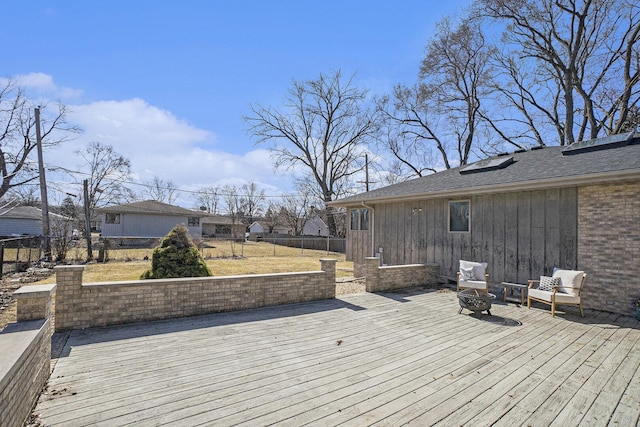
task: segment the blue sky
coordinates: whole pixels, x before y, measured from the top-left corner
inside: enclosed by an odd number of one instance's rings
[[[426,43],[433,35],[436,22],[446,15],[457,15],[470,0],[390,1],[255,1],[231,2],[195,0],[181,2],[160,0],[60,1],[31,0],[4,2],[0,39],[4,67],[0,77],[15,77],[34,97],[66,103],[72,111],[70,118],[86,130],[83,134],[46,155],[46,163],[80,170],[83,160],[73,153],[94,140],[109,144],[131,160],[135,181],[144,182],[155,176],[175,182],[182,190],[194,190],[203,185],[238,184],[255,181],[271,195],[287,189],[291,179],[285,174],[274,174],[265,146],[256,146],[248,135],[242,117],[250,113],[250,103],[279,107],[293,79],[307,80],[340,68],[346,76],[355,73],[358,87],[379,95],[388,92],[395,83],[414,83]],[[57,177],[56,185],[64,187],[65,178]],[[189,206],[186,194],[179,204]]]

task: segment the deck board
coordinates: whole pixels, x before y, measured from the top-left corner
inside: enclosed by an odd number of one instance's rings
[[[588,310],[583,320],[572,308],[552,318],[547,306],[529,308],[494,302],[492,315],[460,313],[455,292],[416,289],[394,293],[349,295],[338,299],[253,310],[71,332],[49,382],[35,410],[43,425],[59,426],[178,425],[341,425],[518,425],[636,425],[640,419],[640,323],[632,318]]]

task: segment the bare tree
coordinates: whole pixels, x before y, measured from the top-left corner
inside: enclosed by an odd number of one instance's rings
[[[258,190],[257,185],[253,182],[242,185],[240,192],[241,192],[240,203],[247,222],[252,223],[257,215],[258,217],[262,212],[265,199],[265,193],[264,189]]]
[[[221,197],[221,188],[218,186],[207,186],[199,189],[195,196],[196,201],[198,205],[197,207],[201,209],[203,208],[207,213],[217,214],[219,210],[219,205]]]
[[[549,133],[548,124],[558,136],[560,145],[570,144],[576,140],[621,132],[629,122],[629,117],[639,103],[640,29],[640,7],[636,1],[606,0],[477,0],[475,13],[506,24],[502,37],[505,52],[497,61],[503,68],[502,78],[496,86],[519,114],[512,126],[517,123],[527,126],[541,142]]]
[[[156,176],[154,176],[152,180],[145,182],[143,194],[153,200],[165,203],[172,204],[176,199],[177,186],[170,180],[165,180]]]
[[[222,190],[222,197],[226,206],[227,213],[232,220],[234,224],[238,224],[243,222],[244,214],[241,197],[238,187],[235,185],[229,185],[224,186]]]
[[[88,188],[89,192],[89,208],[91,212],[96,208],[128,201],[133,200],[134,196],[132,191],[125,185],[130,176],[130,161],[126,158],[115,151],[113,147],[96,141],[88,144],[84,152],[76,152],[86,161],[86,166],[89,170]]]
[[[5,195],[4,199],[17,201],[20,205],[25,206],[32,206],[40,208],[42,205],[40,198],[40,193],[39,186],[35,184],[28,184],[14,187]]]
[[[299,187],[297,193],[288,195],[283,197],[279,212],[279,216],[282,223],[292,230],[293,235],[297,236],[301,234],[311,211],[311,205],[312,195],[303,187]]]
[[[389,166],[392,181],[415,177],[467,163],[474,149],[483,150],[486,143],[484,139],[487,127],[481,105],[491,92],[491,83],[492,68],[490,62],[492,48],[487,45],[478,22],[464,20],[455,25],[447,18],[438,23],[436,36],[428,43],[419,73],[420,82],[412,86],[400,84],[395,87],[392,94],[377,99],[377,109],[381,122],[378,143],[378,147],[391,154],[393,160]]]
[[[270,202],[264,215],[263,219],[265,223],[269,228],[268,232],[273,233],[274,228],[282,223],[282,220],[280,216],[278,204],[274,203],[275,202]]]
[[[377,107],[382,124],[378,139],[378,148],[391,155],[391,162],[387,166],[397,177],[418,177],[438,170],[438,164],[443,164],[445,168],[450,168],[449,155],[449,149],[446,139],[441,138],[443,122],[433,103],[426,98],[427,93],[417,85],[410,87],[403,85],[396,85],[391,96],[387,95],[377,99]]]
[[[473,147],[480,144],[481,109],[483,100],[489,95],[488,82],[492,72],[489,59],[491,52],[477,22],[465,20],[454,26],[448,18],[438,23],[438,34],[427,46],[425,57],[420,68],[420,75],[423,84],[418,87],[424,98],[435,104],[441,116],[447,122],[446,131],[439,140],[446,138],[455,142],[453,149],[460,164],[467,164]],[[444,150],[438,145],[445,166],[449,169],[450,165]]]
[[[14,81],[9,79],[0,81],[0,171],[2,178],[0,185],[0,198],[12,189],[37,180],[39,176],[37,164],[37,159],[33,158],[37,144],[35,128],[35,119],[34,108],[39,107],[41,112],[41,135],[43,148],[50,148],[56,146],[68,138],[69,132],[78,132],[78,128],[70,125],[66,122],[67,110],[64,105],[58,104],[57,111],[49,113],[46,106],[38,106],[33,104],[27,97],[22,88],[16,85]]]
[[[292,88],[288,91],[284,108],[278,110],[257,104],[251,106],[253,115],[244,119],[249,123],[249,130],[259,143],[271,141],[271,152],[278,168],[292,168],[301,166],[314,181],[326,204],[341,194],[343,183],[364,168],[363,146],[371,136],[375,128],[370,112],[364,107],[367,92],[356,88],[353,81],[353,76],[347,80],[343,79],[340,70],[329,75],[321,74],[318,79],[301,82],[294,80]],[[330,216],[329,229],[335,234],[335,225]]]
[[[72,244],[73,238],[73,230],[76,224],[74,218],[55,216],[51,222],[51,227],[50,231],[52,240],[52,248],[57,262],[64,261]]]

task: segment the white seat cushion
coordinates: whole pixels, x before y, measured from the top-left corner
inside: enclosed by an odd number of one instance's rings
[[[569,295],[573,296],[577,295],[581,286],[584,273],[583,271],[565,270],[558,269],[553,272],[552,277],[559,277],[561,281],[561,289],[558,291]]]
[[[556,292],[555,299],[556,304],[576,304],[580,303],[580,297],[571,295],[564,293]],[[532,298],[539,299],[544,301],[551,302],[552,292],[538,289],[532,287],[529,291],[529,296]]]
[[[483,290],[487,287],[486,281],[482,280],[482,281],[473,280],[469,281],[460,280],[458,283],[458,287],[461,288],[484,289]]]

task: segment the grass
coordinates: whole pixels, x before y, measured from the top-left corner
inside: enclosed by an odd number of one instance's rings
[[[318,271],[320,267],[320,258],[337,258],[337,277],[349,277],[353,275],[353,263],[345,261],[345,255],[338,253],[328,253],[324,251],[285,247],[263,242],[250,242],[238,243],[230,241],[208,241],[207,246],[201,250],[208,266],[214,276],[220,276],[308,271]],[[101,282],[135,280],[139,279],[141,274],[151,266],[152,249],[110,249],[109,254],[109,263],[87,263],[83,276],[83,282]],[[55,283],[55,275],[35,283],[36,284]],[[78,250],[77,260],[83,259],[84,254]],[[150,259],[144,261],[145,256]]]

